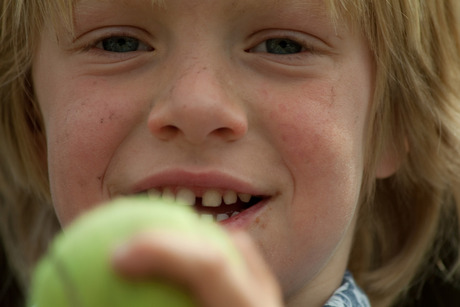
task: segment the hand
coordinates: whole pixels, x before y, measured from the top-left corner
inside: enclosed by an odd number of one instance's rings
[[[127,278],[138,279],[149,278],[156,276],[167,278],[189,288],[203,307],[282,307],[281,292],[278,283],[259,253],[249,236],[242,232],[234,232],[230,234],[235,244],[240,251],[244,261],[243,268],[239,268],[211,243],[204,238],[185,238],[178,233],[162,231],[153,231],[136,235],[114,253],[113,266],[118,273]]]

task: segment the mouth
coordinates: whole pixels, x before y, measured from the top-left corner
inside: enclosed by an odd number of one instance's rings
[[[190,206],[193,206],[194,210],[204,219],[211,219],[218,222],[223,222],[231,218],[237,217],[238,215],[268,198],[268,196],[258,195],[253,195],[231,190],[209,189],[195,189],[183,187],[156,187],[140,193],[145,194],[152,198],[162,198],[172,200],[180,201]]]

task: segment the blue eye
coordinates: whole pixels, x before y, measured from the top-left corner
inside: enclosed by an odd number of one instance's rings
[[[265,41],[265,48],[267,53],[284,55],[282,54],[293,54],[302,52],[304,49],[302,45],[292,40],[284,38],[275,38],[273,39],[269,39]]]
[[[257,45],[248,51],[258,53],[264,53],[276,55],[289,55],[301,53],[307,51],[311,51],[309,47],[306,47],[306,43],[300,43],[295,40],[287,38],[279,37],[281,38],[273,38],[267,39]]]
[[[148,51],[150,48],[141,42],[137,39],[132,37],[122,36],[114,36],[103,39],[98,43],[96,47],[103,50],[108,52],[121,53],[140,51]]]

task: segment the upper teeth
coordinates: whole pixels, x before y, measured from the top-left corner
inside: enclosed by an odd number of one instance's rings
[[[218,207],[223,203],[228,205],[235,204],[239,198],[243,203],[249,203],[252,197],[250,194],[238,193],[234,191],[228,190],[223,193],[215,189],[210,189],[205,191],[202,195],[202,205],[205,207]],[[175,191],[170,188],[165,188],[161,189],[150,189],[147,194],[152,197],[159,197],[171,199],[175,200],[179,200],[189,205],[195,205],[197,197],[195,193],[191,190],[186,188],[180,188]]]

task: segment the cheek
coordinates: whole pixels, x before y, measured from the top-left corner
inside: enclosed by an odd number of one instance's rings
[[[51,192],[58,216],[64,225],[83,211],[97,203],[108,199],[108,193],[105,189],[103,183],[105,171],[112,155],[116,149],[129,132],[132,116],[127,108],[128,104],[131,110],[136,110],[134,98],[130,101],[123,95],[123,91],[112,84],[101,81],[93,82],[89,80],[73,80],[73,82],[65,82],[66,86],[59,87],[59,81],[53,89],[43,87],[48,91],[38,91],[38,99],[44,107],[44,116],[47,135],[47,141]]]
[[[290,232],[288,236],[295,251],[290,255],[297,255],[299,263],[308,258],[309,263],[316,263],[315,270],[320,269],[350,228],[359,198],[363,169],[363,152],[364,128],[370,95],[348,96],[344,90],[341,94],[333,89],[333,84],[316,82],[301,90],[301,95],[288,95],[283,93],[284,100],[272,102],[265,112],[266,116],[265,124],[270,132],[271,140],[282,156],[283,162],[289,170],[293,183],[292,194],[287,212]],[[290,274],[303,278],[294,265]],[[283,274],[290,270],[288,265],[283,264]]]
[[[295,190],[293,205],[297,206],[293,211],[292,219],[306,231],[313,233],[317,231],[323,232],[316,234],[324,238],[327,233],[333,233],[346,228],[353,214],[359,197],[363,170],[363,138],[365,110],[356,109],[344,110],[330,102],[325,108],[322,101],[317,110],[310,108],[303,118],[288,118],[289,122],[297,124],[284,123],[286,132],[282,138],[285,158],[293,175]],[[312,220],[307,224],[302,216]],[[360,120],[356,121],[356,114],[360,114]],[[344,106],[347,102],[351,104],[355,101],[343,101]],[[326,230],[330,227],[330,231]]]
[[[334,86],[327,82],[312,82],[300,90],[301,94],[288,96],[287,93],[281,95],[284,99],[277,102],[272,102],[265,112],[267,116],[265,123],[272,137],[272,141],[284,157],[284,161],[295,175],[313,177],[318,179],[330,173],[336,176],[347,174],[354,169],[359,170],[362,166],[364,131],[364,125],[370,96],[354,97],[338,93],[334,90]],[[340,99],[336,98],[340,94]]]

